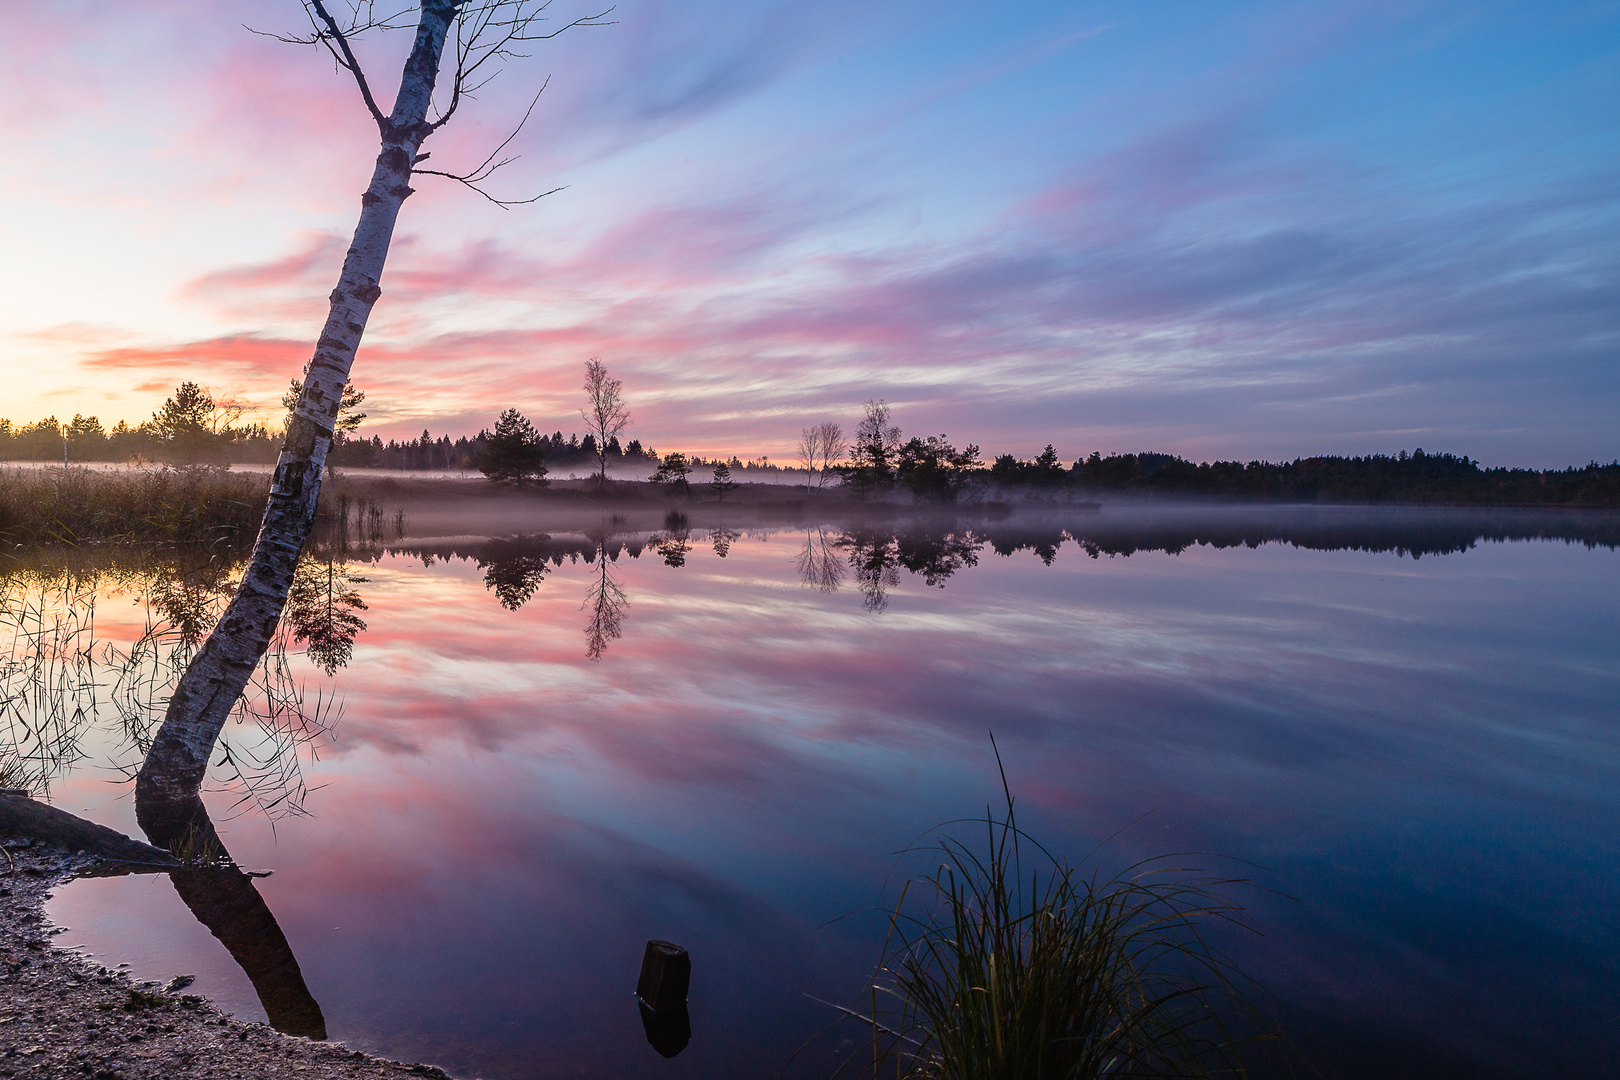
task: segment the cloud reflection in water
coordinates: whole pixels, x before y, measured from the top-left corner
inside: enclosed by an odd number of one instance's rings
[[[262,885],[339,1037],[494,1075],[523,1075],[520,1060],[635,1074],[649,1050],[627,1009],[630,974],[647,937],[678,939],[705,968],[691,1004],[695,1037],[671,1075],[772,1072],[825,1017],[802,994],[847,1002],[857,992],[882,928],[859,919],[817,927],[877,898],[892,852],[935,821],[970,813],[996,795],[985,730],[994,727],[1031,829],[1079,852],[1147,813],[1103,853],[1113,861],[1170,850],[1216,850],[1260,864],[1260,879],[1301,901],[1263,900],[1256,965],[1309,1037],[1395,1052],[1438,1073],[1482,1055],[1544,1075],[1581,1073],[1605,1047],[1568,1034],[1601,1030],[1601,1000],[1618,985],[1601,961],[1602,924],[1583,915],[1619,907],[1620,854],[1608,825],[1619,811],[1620,736],[1606,720],[1620,691],[1608,644],[1620,638],[1611,602],[1620,569],[1609,546],[1486,544],[1435,517],[1405,529],[1316,513],[1280,545],[1276,520],[1146,520],[1061,528],[952,522],[916,535],[813,528],[732,539],[724,559],[700,545],[673,571],[658,551],[598,538],[552,538],[536,588],[515,610],[490,590],[473,545],[393,552],[367,571],[368,627],[341,679],[349,710],[322,773],[316,820],[285,823],[276,843],[248,821],[231,838],[241,857],[279,870]],[[580,602],[607,574],[636,605],[635,622],[595,664],[579,648]],[[875,615],[852,554],[882,567],[884,606]],[[1324,1034],[1327,1014],[1347,1019],[1355,1036]]]

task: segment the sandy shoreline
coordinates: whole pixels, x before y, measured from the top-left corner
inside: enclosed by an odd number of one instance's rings
[[[263,1024],[243,1022],[224,1015],[204,998],[133,980],[75,953],[52,947],[53,929],[42,910],[51,890],[97,862],[94,858],[36,846],[8,849],[12,866],[0,860],[0,1077],[87,1078],[94,1080],[168,1080],[175,1077],[226,1080],[257,1078],[448,1078],[448,1074],[433,1066],[385,1061],[336,1043],[283,1035]]]

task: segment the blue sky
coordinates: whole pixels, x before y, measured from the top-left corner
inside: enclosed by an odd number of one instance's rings
[[[407,206],[376,318],[354,369],[379,432],[474,431],[514,405],[546,428],[574,426],[582,362],[596,354],[627,384],[641,438],[663,449],[784,454],[802,425],[831,417],[850,426],[868,397],[890,401],[903,428],[1030,456],[1051,440],[1065,456],[1152,448],[1206,458],[1447,449],[1495,464],[1562,465],[1620,456],[1620,195],[1620,4],[716,4],[629,0],[609,27],[571,31],[511,68],[430,149],[447,165],[475,161],[551,76],[515,163],[493,185],[504,196],[567,187],[530,207],[506,211],[426,177]],[[24,54],[0,79],[17,109],[0,169],[0,239],[12,253],[0,313],[0,345],[20,375],[0,414],[143,418],[182,377],[269,406],[308,355],[375,149],[354,93],[318,56],[244,32],[298,26],[298,3],[260,0],[227,18],[202,2],[137,0],[91,20],[87,2],[0,12],[0,27]],[[390,91],[405,34],[371,43],[367,60]]]

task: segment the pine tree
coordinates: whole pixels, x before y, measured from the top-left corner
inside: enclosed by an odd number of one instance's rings
[[[713,477],[710,486],[717,496],[717,501],[723,502],[724,495],[735,490],[739,486],[731,480],[731,471],[729,466],[724,460],[714,466]]]
[[[494,483],[513,483],[521,486],[532,482],[541,485],[547,484],[543,449],[540,436],[529,421],[516,409],[507,409],[498,419],[494,432],[486,437],[484,450],[479,459],[479,469]]]

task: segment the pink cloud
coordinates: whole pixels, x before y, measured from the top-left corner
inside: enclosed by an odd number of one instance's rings
[[[225,368],[247,375],[297,376],[309,354],[309,343],[267,338],[245,334],[168,345],[119,347],[92,352],[81,361],[88,368],[107,371],[149,371],[156,368],[205,373]]]

